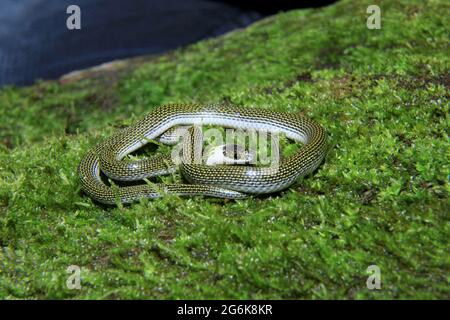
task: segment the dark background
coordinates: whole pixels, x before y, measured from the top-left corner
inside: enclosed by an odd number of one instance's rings
[[[55,0],[0,0],[0,85],[10,84],[21,85],[31,84],[37,79],[56,78],[65,73],[113,60],[140,55],[160,53],[210,37],[214,37],[236,28],[244,27],[271,14],[296,8],[315,7],[329,4],[335,1],[300,1],[284,0],[280,1],[260,0],[238,1],[232,0]],[[78,5],[81,10],[81,30],[67,30],[66,19],[70,16],[66,12],[67,7],[72,4]]]

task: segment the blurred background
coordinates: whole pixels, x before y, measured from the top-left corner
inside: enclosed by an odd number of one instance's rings
[[[316,7],[328,5],[334,2],[329,0],[311,1],[283,0],[279,1],[263,0],[249,0],[245,1],[229,0],[41,0],[0,0],[0,85],[28,85],[39,79],[48,79],[57,78],[68,72],[93,66],[109,61],[142,55],[162,53],[203,39],[220,35],[234,29],[244,27],[260,19],[279,12],[297,8]],[[68,30],[66,21],[70,15],[66,11],[69,5],[79,5],[81,29]]]

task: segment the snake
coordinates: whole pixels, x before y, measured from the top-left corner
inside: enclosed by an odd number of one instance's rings
[[[292,185],[298,178],[312,173],[325,159],[327,148],[327,135],[325,130],[319,123],[298,113],[271,110],[264,108],[246,107],[228,104],[190,104],[168,104],[157,107],[142,119],[118,131],[89,150],[81,160],[77,172],[82,190],[93,199],[104,204],[132,203],[142,198],[157,198],[169,194],[184,196],[205,196],[234,199],[241,199],[254,195],[278,192]],[[218,126],[246,130],[259,130],[274,133],[282,133],[289,139],[302,143],[302,147],[292,155],[282,159],[275,165],[265,166],[243,165],[207,165],[197,161],[190,161],[202,142],[201,126]],[[183,140],[183,155],[181,163],[175,164],[169,155],[161,155],[133,161],[125,161],[125,157],[150,142],[154,141],[177,126],[187,126],[193,128],[188,130]],[[151,183],[148,178],[176,172],[178,170],[188,183]],[[113,180],[124,181],[145,180],[145,184],[118,186]],[[113,183],[104,182],[103,174]]]

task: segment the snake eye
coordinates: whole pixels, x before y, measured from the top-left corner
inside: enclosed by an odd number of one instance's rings
[[[224,156],[231,159],[237,160],[241,160],[244,158],[245,154],[245,150],[242,146],[235,144],[225,144],[227,145],[222,145],[223,153]]]

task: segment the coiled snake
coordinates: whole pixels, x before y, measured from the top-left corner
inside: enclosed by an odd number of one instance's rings
[[[190,196],[199,195],[237,199],[246,197],[250,194],[257,194],[277,192],[289,186],[299,177],[309,174],[319,166],[326,154],[326,133],[318,123],[299,114],[221,104],[206,105],[190,104],[171,104],[157,108],[135,124],[121,130],[92,149],[84,156],[79,165],[78,172],[82,189],[92,198],[105,204],[128,203],[144,198],[155,198],[167,193]],[[151,141],[156,139],[169,129],[181,125],[188,125],[192,126],[211,125],[247,130],[261,130],[282,133],[288,138],[304,144],[294,155],[281,160],[276,166],[225,165],[207,165],[190,160],[201,145],[201,131],[197,129],[189,129],[183,141],[183,159],[179,165],[175,165],[169,156],[161,156],[135,161],[123,161],[124,157]],[[179,169],[189,183],[171,184],[160,183],[125,186],[109,186],[101,180],[100,170],[111,179],[128,181],[148,178],[173,172]]]

